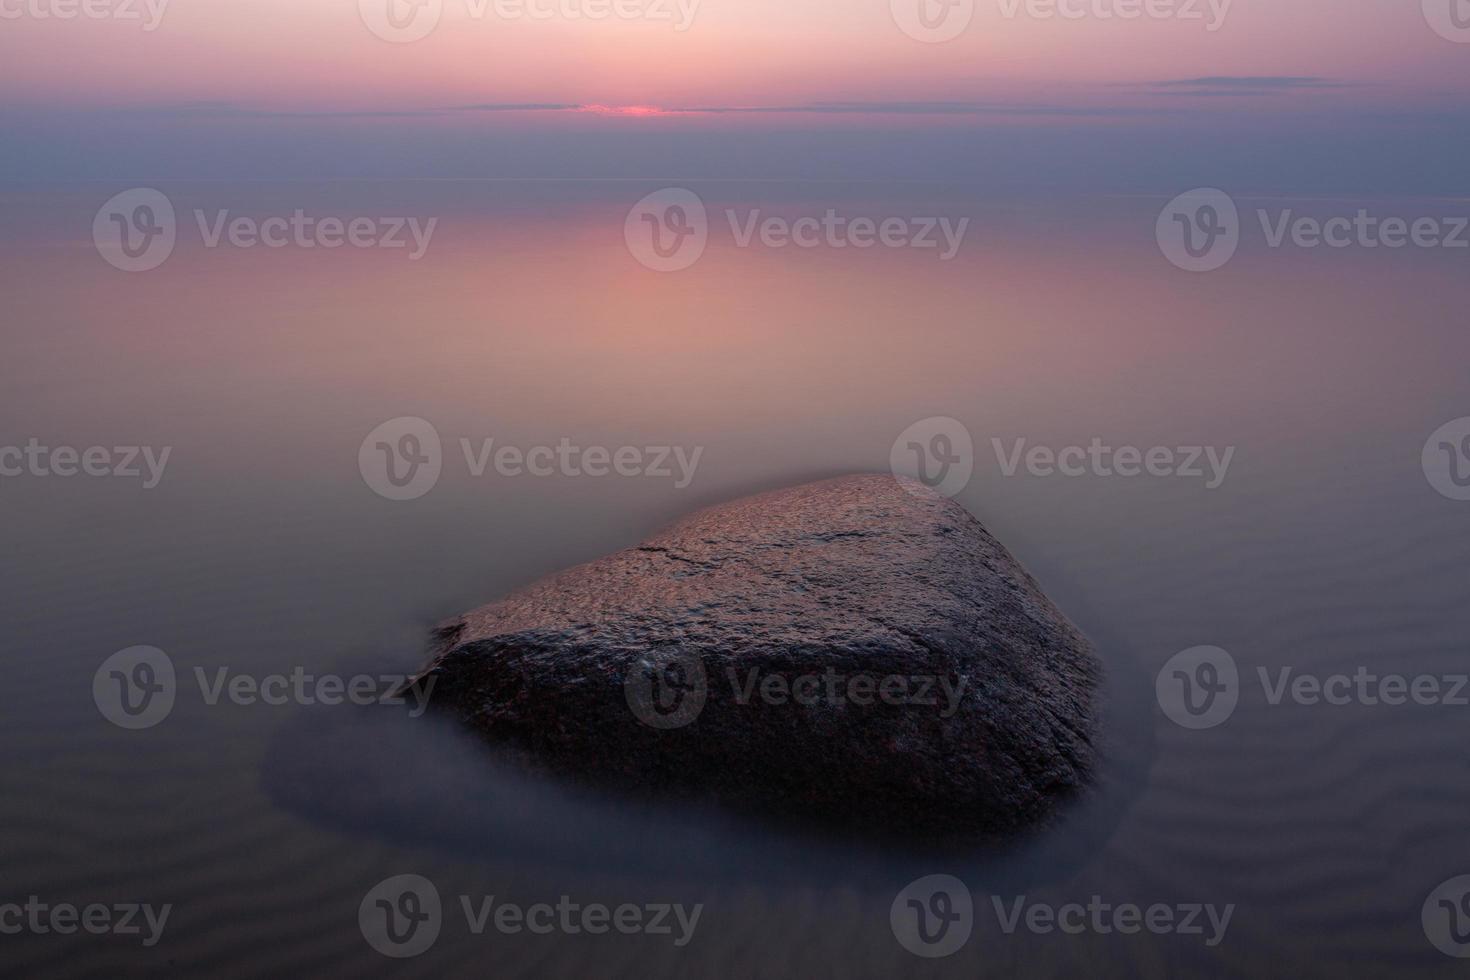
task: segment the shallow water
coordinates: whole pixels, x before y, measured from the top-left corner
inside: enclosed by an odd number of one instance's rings
[[[1470,413],[1464,255],[1450,251],[1274,250],[1252,237],[1225,270],[1193,277],[1164,261],[1152,237],[1161,199],[984,200],[942,185],[693,184],[717,217],[707,253],[691,270],[665,276],[639,266],[623,245],[624,216],[657,182],[160,183],[179,211],[443,215],[431,249],[417,263],[394,251],[205,248],[191,231],[159,270],[130,276],[104,264],[90,242],[93,214],[121,185],[84,183],[14,188],[3,199],[3,444],[172,447],[157,487],[122,478],[4,477],[2,659],[14,688],[0,727],[0,900],[173,904],[157,946],[121,936],[6,935],[4,961],[20,975],[133,973],[570,976],[1449,976],[1460,967],[1426,941],[1420,908],[1439,882],[1470,871],[1467,706],[1271,703],[1257,673],[1452,675],[1465,672],[1470,506],[1435,493],[1420,464],[1426,438],[1444,422]],[[933,853],[584,793],[506,773],[454,732],[353,711],[205,702],[193,673],[402,673],[418,667],[431,624],[554,570],[627,546],[695,506],[843,471],[885,470],[897,434],[931,415],[959,419],[975,439],[975,474],[957,498],[1004,542],[1096,644],[1108,670],[1110,757],[1100,789],[1051,828],[1003,853]],[[738,248],[718,215],[725,209],[970,216],[966,247],[948,263],[927,251]],[[692,942],[659,935],[473,935],[459,911],[460,894],[512,902],[703,903]],[[1085,447],[1095,436],[1115,445],[1236,447],[1225,480],[1005,475],[992,442]],[[502,444],[702,447],[694,478],[472,475],[457,440]],[[1005,932],[994,906],[1041,902],[1234,905],[1218,946],[1191,935]],[[447,914],[434,948],[409,960],[384,959],[363,940],[357,909],[378,881],[411,872],[435,882]],[[911,879],[954,874],[975,894],[974,937],[950,958],[919,960],[894,940],[888,909]],[[443,475],[421,499],[388,501],[364,484],[357,451],[374,426],[402,415],[429,419],[445,442]],[[179,697],[165,721],[135,732],[108,723],[93,700],[93,673],[116,650],[160,647],[180,671]],[[1204,731],[1176,726],[1155,701],[1154,677],[1176,653],[1202,644],[1228,649],[1243,678],[1234,715]],[[1436,201],[1391,201],[1390,213],[1439,213]],[[1297,209],[1334,213],[1334,201],[1295,201]]]

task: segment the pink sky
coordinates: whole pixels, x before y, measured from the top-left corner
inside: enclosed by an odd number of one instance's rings
[[[169,0],[155,30],[116,20],[43,20],[26,11],[67,0],[4,0],[3,8],[23,15],[0,23],[0,79],[12,107],[152,106],[221,101],[244,108],[281,110],[412,109],[480,103],[583,103],[607,106],[790,106],[815,101],[964,101],[1112,105],[1180,98],[1174,91],[1148,92],[1140,86],[1169,80],[1222,76],[1312,77],[1353,86],[1298,86],[1285,99],[1391,106],[1449,104],[1470,84],[1470,44],[1452,44],[1429,28],[1418,0],[1233,0],[1218,30],[1208,30],[1210,0],[1198,0],[1204,20],[1060,20],[1002,14],[1002,0],[979,0],[968,30],[947,44],[922,44],[899,30],[886,0],[700,0],[687,32],[663,22],[555,18],[543,21],[469,16],[468,0],[448,0],[434,33],[414,43],[390,44],[368,31],[353,0]],[[1080,0],[1109,7],[1120,0]]]

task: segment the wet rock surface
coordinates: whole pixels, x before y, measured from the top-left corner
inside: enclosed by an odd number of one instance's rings
[[[927,836],[995,836],[1039,822],[1086,785],[1097,761],[1096,694],[1101,671],[1088,643],[1001,545],[963,508],[914,482],[861,474],[760,494],[700,511],[633,548],[551,576],[440,627],[430,663],[415,683],[433,683],[429,710],[457,718],[505,754],[533,768],[630,791],[716,801],[737,809],[806,818],[863,830]]]

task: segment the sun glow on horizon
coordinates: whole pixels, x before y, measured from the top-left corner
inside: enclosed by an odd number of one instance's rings
[[[672,110],[657,106],[649,105],[636,105],[612,106],[597,104],[580,106],[576,111],[613,116],[627,116],[642,117],[685,114],[678,110]]]

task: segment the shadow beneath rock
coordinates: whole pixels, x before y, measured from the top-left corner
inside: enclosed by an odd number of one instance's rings
[[[1004,842],[939,843],[916,840],[899,826],[881,835],[853,833],[836,827],[744,814],[708,804],[662,800],[580,785],[527,770],[511,756],[493,750],[454,721],[429,714],[413,718],[410,704],[300,708],[274,733],[263,762],[262,785],[276,805],[324,829],[412,847],[426,847],[461,858],[506,862],[563,873],[608,874],[740,884],[836,886],[889,893],[912,878],[938,871],[957,875],[976,889],[1009,894],[1071,878],[1100,852],[1139,792],[1152,754],[1151,715],[1139,707],[1139,673],[1131,663],[1105,654],[1114,648],[1100,635],[1097,645],[1108,665],[1104,759],[1094,787],[1062,810],[1050,825]]]

